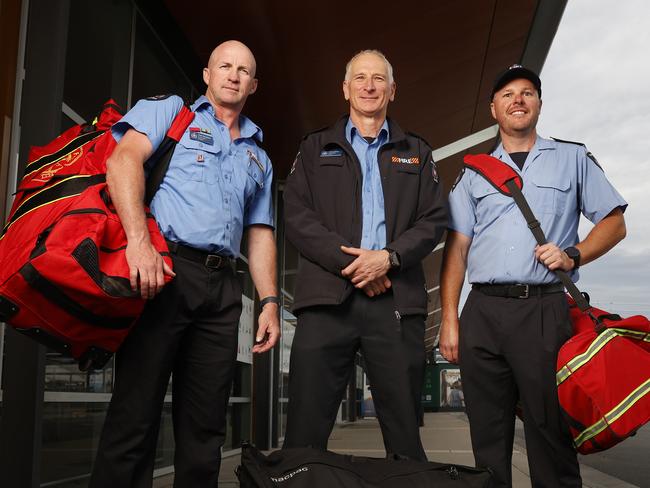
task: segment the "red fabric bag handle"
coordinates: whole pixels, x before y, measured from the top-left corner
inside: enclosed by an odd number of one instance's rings
[[[145,203],[149,205],[160,186],[169,167],[170,161],[174,151],[175,146],[180,140],[185,131],[194,118],[195,114],[187,105],[184,105],[175,117],[170,126],[162,142],[156,151],[144,165],[152,164],[152,169],[147,179],[145,190]]]

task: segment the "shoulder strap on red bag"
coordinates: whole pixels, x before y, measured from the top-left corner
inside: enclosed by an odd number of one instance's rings
[[[545,244],[547,240],[539,222],[536,218],[521,190],[523,186],[523,181],[521,177],[511,166],[496,158],[486,154],[466,155],[464,159],[464,166],[474,171],[482,176],[491,184],[504,195],[512,197],[523,215],[531,232],[539,245]],[[591,308],[587,300],[572,281],[568,274],[562,270],[554,270],[556,274],[582,312],[587,311]]]
[[[168,130],[164,139],[156,151],[145,164],[151,165],[152,169],[147,179],[145,191],[145,204],[149,205],[158,190],[169,167],[170,161],[173,154],[175,145],[179,142],[183,134],[194,118],[195,114],[185,103],[172,122]]]
[[[511,196],[512,195],[506,183],[512,179],[520,190],[523,186],[523,181],[521,177],[512,167],[500,160],[486,154],[468,155],[464,156],[464,166],[474,171],[482,176],[493,186],[504,195]]]

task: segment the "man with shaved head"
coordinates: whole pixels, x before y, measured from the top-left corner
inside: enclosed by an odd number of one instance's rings
[[[119,371],[98,449],[90,484],[91,488],[151,488],[161,412],[170,377],[173,373],[172,415],[176,448],[174,459],[175,487],[216,487],[218,482],[221,452],[226,433],[226,413],[236,360],[242,288],[234,272],[244,229],[247,233],[249,269],[261,301],[254,353],[263,353],[273,347],[279,338],[278,304],[272,205],[272,165],[260,146],[263,131],[241,113],[247,98],[257,90],[256,65],[252,51],[236,40],[220,44],[212,53],[202,75],[208,90],[190,106],[196,116],[175,147],[168,170],[149,207],[169,245],[175,270],[168,268],[149,240],[143,201],[148,159],[158,147],[184,102],[176,95],[141,100],[111,129],[118,145],[107,162],[107,183],[128,239],[126,256],[131,272],[131,286],[149,301],[141,318],[116,355],[115,369]],[[164,288],[164,274],[174,277]]]
[[[425,461],[418,428],[425,359],[424,318],[427,312],[427,298],[421,262],[436,246],[446,225],[443,195],[430,147],[422,138],[402,130],[387,114],[388,103],[395,98],[396,86],[391,65],[380,51],[366,50],[355,55],[347,65],[342,88],[344,97],[349,103],[349,113],[332,126],[306,135],[284,189],[286,234],[301,254],[293,307],[298,319],[291,354],[288,414],[285,447],[311,446],[325,448],[358,351],[362,354],[387,452]]]

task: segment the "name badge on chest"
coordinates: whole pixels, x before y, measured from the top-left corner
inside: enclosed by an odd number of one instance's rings
[[[322,150],[320,153],[320,157],[336,157],[343,156],[343,150],[339,149],[335,149],[331,150]]]
[[[190,131],[189,135],[190,139],[209,145],[214,145],[214,140],[209,130],[207,129],[202,129],[190,127]]]

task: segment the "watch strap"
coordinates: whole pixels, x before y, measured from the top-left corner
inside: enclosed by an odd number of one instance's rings
[[[268,296],[260,300],[260,308],[262,308],[268,303],[274,303],[278,305],[280,305],[280,298],[276,296]]]
[[[382,250],[386,250],[389,254],[389,262],[392,269],[398,269],[401,265],[401,263],[399,255],[396,251],[387,247],[386,247]]]
[[[580,267],[581,261],[581,255],[580,251],[577,247],[573,246],[570,246],[566,248],[565,247],[564,251],[567,255],[567,256],[573,260],[574,264],[574,269],[578,269]]]

